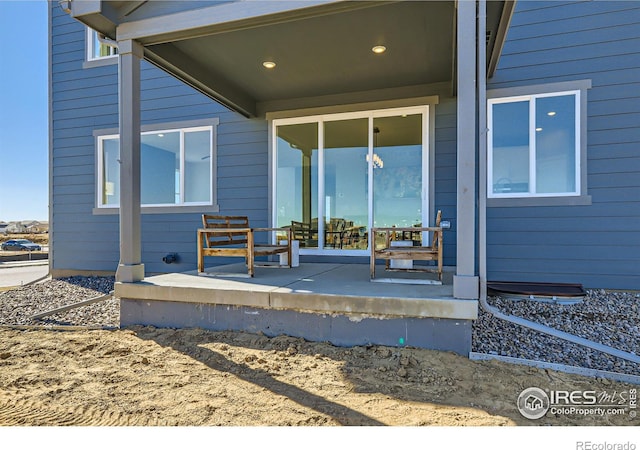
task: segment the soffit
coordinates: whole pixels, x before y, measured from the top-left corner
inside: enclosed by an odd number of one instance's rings
[[[152,1],[93,1],[100,3],[102,11],[72,16],[113,38],[116,34],[110,25],[101,30],[95,27],[108,19],[108,24],[115,23],[118,37],[127,36],[145,44],[145,58],[214,99],[247,116],[256,115],[257,104],[331,96],[339,101],[341,94],[367,93],[366,101],[376,101],[379,92],[445,82],[453,83],[455,75],[455,1],[343,1],[325,0],[278,2],[232,2],[220,1],[174,2]],[[488,63],[496,63],[513,5],[512,1],[488,1],[487,6],[487,37]],[[370,50],[375,45],[384,45],[388,50],[379,56]],[[272,70],[265,70],[262,61],[274,61],[278,65]]]
[[[317,96],[450,81],[452,70],[454,5],[450,2],[403,2],[299,20],[148,46],[149,51],[160,54],[167,60],[198,61],[207,72],[225,80],[258,101]],[[377,45],[386,45],[387,51],[379,56],[370,50]],[[265,61],[274,61],[277,65],[273,70],[267,70],[261,65]]]

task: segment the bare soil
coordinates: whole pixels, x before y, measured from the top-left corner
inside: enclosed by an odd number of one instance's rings
[[[113,330],[65,330],[19,329],[0,327],[0,426],[55,426],[60,425],[165,426],[336,426],[345,425],[368,426],[388,425],[397,426],[638,425],[638,420],[627,415],[548,415],[538,420],[525,419],[518,411],[516,401],[523,389],[534,386],[547,390],[614,392],[627,393],[638,386],[499,362],[476,362],[455,354],[421,349],[374,346],[345,348],[284,336],[275,337],[235,332],[213,332],[196,329],[159,329],[148,327]]]

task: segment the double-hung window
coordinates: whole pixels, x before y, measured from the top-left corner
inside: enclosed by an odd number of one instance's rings
[[[576,196],[580,195],[580,90],[556,93],[489,99],[489,163],[488,168],[489,178],[488,197],[521,197]]]
[[[162,210],[172,207],[179,209],[191,206],[197,207],[216,206],[215,191],[215,149],[216,137],[215,132],[217,121],[207,121],[211,123],[204,126],[155,128],[155,130],[141,132],[141,171],[140,175],[141,195],[141,204],[143,208],[158,207]],[[97,209],[114,209],[119,206],[120,190],[119,135],[96,131],[97,157]]]

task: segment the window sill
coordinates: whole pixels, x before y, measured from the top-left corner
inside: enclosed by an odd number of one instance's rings
[[[177,206],[155,207],[141,207],[141,214],[170,214],[193,213],[218,213],[220,210],[218,205],[208,205],[204,206]],[[119,215],[119,207],[107,207],[105,208],[93,208],[92,213],[94,215]]]
[[[83,63],[83,69],[113,65],[117,65],[118,61],[118,56],[111,56],[113,57],[108,57],[91,60],[85,60]]]
[[[520,207],[543,206],[577,206],[592,205],[592,200],[590,195],[584,195],[580,196],[552,197],[535,197],[503,198],[487,198],[487,207]]]

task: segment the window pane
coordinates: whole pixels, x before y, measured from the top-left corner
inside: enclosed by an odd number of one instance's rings
[[[102,141],[103,163],[103,184],[101,188],[102,205],[119,205],[119,200],[120,172],[120,167],[118,162],[119,156],[119,138],[103,139]]]
[[[536,181],[538,193],[559,193],[576,192],[576,181],[575,177],[576,167],[576,138],[575,94],[562,96],[544,97],[536,99]]]
[[[91,53],[91,59],[97,59],[105,57],[113,56],[117,54],[117,50],[113,47],[107,45],[100,42],[97,35],[97,32],[93,30],[89,30],[90,35]]]
[[[368,147],[368,118],[326,122],[324,128],[325,132],[324,175],[325,248],[336,249],[367,249],[366,231],[368,223],[368,165],[367,161]]]
[[[211,158],[211,135],[210,131],[199,131],[195,132],[185,132],[184,137],[185,164],[184,171],[184,180],[185,202],[209,202],[211,194],[211,172],[210,168]]]
[[[492,111],[492,125],[493,139],[492,143],[493,153],[493,165],[492,192],[496,194],[507,193],[529,192],[529,101],[521,101],[520,102],[500,103],[493,104]]]
[[[276,206],[278,227],[291,227],[294,232],[294,238],[300,241],[300,247],[318,247],[318,218],[317,214],[318,178],[318,124],[314,123],[277,126]]]
[[[374,227],[409,227],[422,224],[422,114],[413,115],[378,118],[374,119],[374,168],[373,172],[374,180]]]
[[[157,204],[175,204],[180,195],[179,177],[175,174],[180,171],[180,132],[170,132],[168,133],[155,133],[142,135],[141,140],[141,201],[142,205]]]

